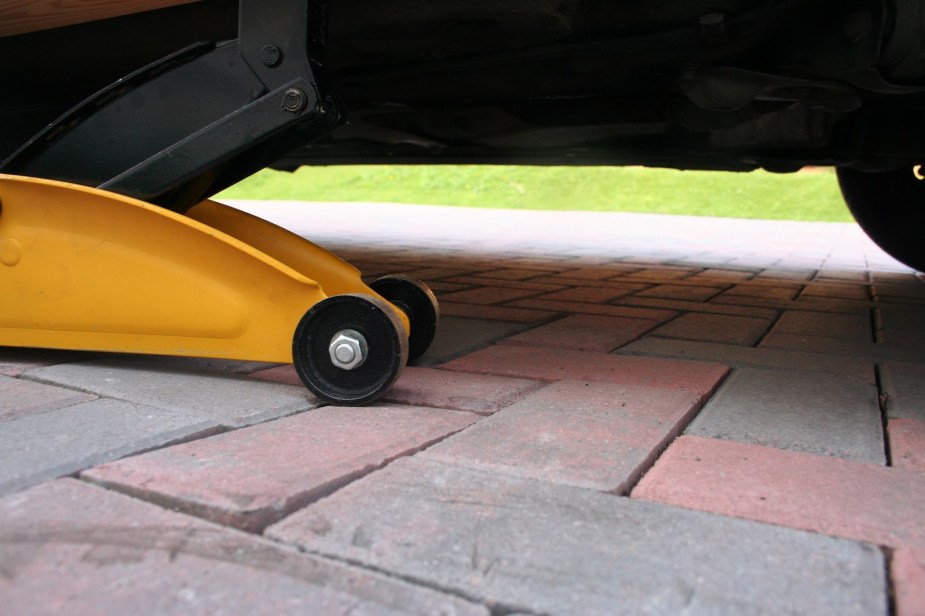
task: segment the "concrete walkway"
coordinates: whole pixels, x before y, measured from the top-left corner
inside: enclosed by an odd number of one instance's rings
[[[925,281],[872,245],[854,225],[724,220],[625,214],[539,213],[357,204],[238,203],[339,253],[371,276],[401,272],[427,280],[440,297],[444,320],[434,346],[377,404],[366,408],[323,407],[300,385],[292,367],[258,363],[0,349],[0,613],[7,614],[604,614],[925,614]]]

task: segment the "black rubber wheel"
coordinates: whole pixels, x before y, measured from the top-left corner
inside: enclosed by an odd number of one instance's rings
[[[439,306],[435,295],[423,282],[404,275],[389,275],[378,279],[368,286],[404,312],[410,320],[409,361],[414,361],[423,355],[433,342],[439,323]]]
[[[901,262],[920,271],[925,271],[925,180],[917,179],[919,169],[911,166],[893,172],[869,173],[840,167],[837,172],[842,193],[849,208],[856,221],[872,240],[886,252]]]
[[[393,308],[378,298],[367,295],[348,295],[330,297],[318,303],[305,314],[296,329],[293,342],[293,362],[299,376],[307,388],[320,398],[332,404],[351,406],[363,405],[373,401],[388,389],[398,376],[407,361],[408,345],[403,326]],[[345,369],[336,365],[331,355],[331,343],[342,332],[354,332],[361,335],[365,343],[365,362],[351,369]]]

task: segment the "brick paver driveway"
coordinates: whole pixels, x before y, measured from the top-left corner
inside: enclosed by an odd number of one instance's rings
[[[676,613],[922,614],[925,603],[925,283],[871,245],[853,225],[756,222],[610,214],[523,213],[393,206],[279,204],[249,206],[353,260],[369,277],[402,271],[428,281],[441,299],[444,319],[435,345],[378,404],[364,408],[321,407],[298,383],[292,367],[253,363],[13,350],[0,350],[0,612],[5,614],[80,613],[567,614]]]

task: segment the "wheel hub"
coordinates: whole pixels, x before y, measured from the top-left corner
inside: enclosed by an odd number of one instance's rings
[[[338,368],[345,370],[352,370],[361,366],[366,360],[368,352],[368,345],[364,336],[355,330],[348,329],[340,331],[333,337],[329,346],[329,351],[332,364]]]

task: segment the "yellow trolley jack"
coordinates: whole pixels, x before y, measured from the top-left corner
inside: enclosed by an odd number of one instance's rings
[[[438,317],[436,300],[423,284],[401,276],[386,277],[366,286],[355,268],[307,240],[251,215],[211,201],[200,202],[183,215],[124,196],[84,186],[18,176],[0,175],[0,282],[5,300],[0,304],[0,345],[193,356],[293,363],[306,386],[323,399],[338,404],[365,404],[387,389],[410,358],[423,354],[435,334]]]
[[[309,55],[320,35],[320,14],[314,0],[239,0],[239,37],[231,41],[198,43],[133,72],[72,108],[34,137],[0,165],[0,345],[177,355],[292,362],[306,386],[325,400],[340,404],[364,404],[376,398],[395,380],[405,363],[424,353],[435,335],[439,311],[434,297],[424,284],[398,275],[365,285],[356,269],[317,246],[270,223],[208,200],[210,196],[268,165],[295,148],[329,133],[344,122],[342,108],[314,77],[319,65]]]
[[[210,357],[293,363],[306,386],[321,398],[339,404],[367,404],[394,382],[407,361],[423,353],[432,341],[438,321],[437,301],[423,284],[406,277],[392,275],[364,285],[358,270],[313,243],[259,218],[212,201],[202,201],[183,215],[128,197],[76,184],[0,174],[0,281],[5,299],[0,304],[0,345]]]

